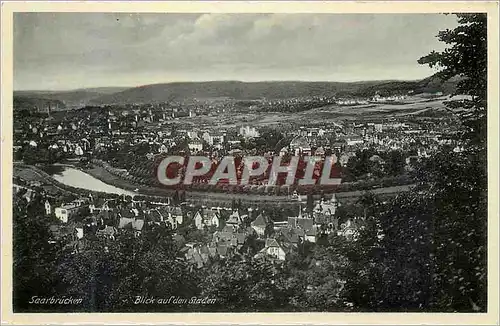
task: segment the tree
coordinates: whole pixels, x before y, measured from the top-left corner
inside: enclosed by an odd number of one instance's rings
[[[202,292],[201,297],[217,298],[216,303],[210,307],[211,311],[215,310],[226,311],[276,311],[282,308],[288,304],[288,299],[285,282],[282,281],[283,274],[276,272],[271,262],[263,259],[256,259],[250,258],[242,259],[236,258],[230,259],[224,259],[217,262],[210,266],[207,272],[207,276],[201,285]]]
[[[314,208],[314,199],[312,193],[308,193],[307,196],[307,203],[306,201],[307,213],[308,215],[312,216],[312,215]]]
[[[186,192],[184,191],[182,191],[179,196],[179,200],[181,204],[182,203],[186,202]]]
[[[13,302],[14,312],[26,312],[41,309],[41,306],[29,304],[31,300],[32,296],[49,297],[56,294],[60,288],[60,284],[55,276],[55,268],[58,262],[58,254],[66,242],[48,243],[52,236],[49,229],[50,225],[57,223],[54,220],[41,214],[44,210],[42,199],[39,195],[28,203],[24,198],[19,197],[20,193],[14,198],[13,223]]]
[[[487,71],[487,14],[457,14],[459,26],[453,30],[447,29],[438,33],[439,40],[451,46],[442,52],[433,51],[429,54],[419,59],[418,63],[441,69],[436,75],[443,80],[447,80],[456,77],[460,78],[454,95],[470,95],[469,99],[454,100],[447,103],[449,109],[463,108],[465,112],[457,114],[464,125],[463,137],[473,142],[475,146],[485,147],[486,137]]]
[[[387,165],[387,169],[389,174],[395,176],[402,174],[404,171],[405,161],[402,152],[397,150],[393,150],[388,153]]]
[[[447,108],[456,115],[462,125],[462,132],[456,140],[465,150],[457,153],[448,148],[443,148],[435,155],[421,164],[416,172],[418,186],[412,191],[398,196],[387,205],[374,205],[368,195],[362,201],[362,205],[371,211],[366,214],[368,224],[360,236],[360,240],[345,253],[349,262],[345,275],[348,282],[342,293],[344,300],[352,303],[355,310],[396,311],[413,311],[466,312],[485,311],[487,306],[486,277],[487,182],[486,165],[486,14],[458,14],[459,26],[453,30],[446,30],[438,34],[439,39],[452,46],[440,53],[434,52],[418,61],[441,69],[437,75],[444,80],[454,77],[461,78],[455,93],[469,95],[470,99],[450,101]]]
[[[368,217],[373,210],[373,207],[377,204],[378,200],[378,198],[371,192],[367,191],[362,194],[357,201],[358,204],[362,206],[363,211],[363,215],[365,219]]]
[[[486,155],[487,95],[487,14],[457,14],[459,26],[452,30],[441,31],[438,35],[439,40],[451,46],[442,52],[434,52],[420,59],[419,63],[440,68],[438,76],[445,80],[455,77],[460,77],[455,94],[467,95],[471,98],[451,101],[447,104],[450,110],[463,109],[457,114],[462,124],[461,141],[465,151],[458,153],[451,152],[439,153],[435,158],[433,164],[425,167],[426,173],[421,175],[422,181],[430,185],[428,193],[433,201],[435,210],[435,243],[436,249],[434,254],[437,258],[435,282],[437,290],[433,306],[448,310],[471,311],[486,310],[487,300],[486,286],[487,228],[487,159]]]
[[[354,302],[355,308],[385,311],[399,310],[418,311],[425,309],[433,311],[486,311],[486,231],[487,221],[486,132],[486,14],[458,14],[459,25],[456,29],[443,31],[438,34],[439,39],[452,46],[440,53],[434,52],[418,61],[423,64],[441,68],[437,75],[445,80],[457,76],[462,79],[458,84],[456,94],[470,95],[470,99],[451,101],[447,106],[459,119],[463,128],[460,137],[456,140],[465,148],[463,152],[456,153],[449,149],[444,148],[421,166],[416,173],[419,184],[413,191],[395,198],[385,209],[374,213],[372,235],[367,238],[362,236],[362,240],[379,239],[369,246],[363,246],[365,251],[370,250],[377,260],[363,259],[363,265],[351,265],[353,275],[371,275],[370,278],[351,277],[356,283],[349,283],[344,294],[347,300]],[[361,301],[357,292],[348,290],[354,285],[356,289],[364,294]],[[363,257],[363,251],[355,255]],[[456,111],[460,108],[462,113]]]
[[[180,201],[179,193],[178,189],[177,191],[176,189],[172,199],[174,205],[178,205]]]

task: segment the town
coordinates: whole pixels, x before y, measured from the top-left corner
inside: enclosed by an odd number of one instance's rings
[[[211,105],[171,103],[124,106],[85,107],[75,110],[54,110],[50,107],[16,108],[14,157],[19,161],[15,176],[16,194],[29,202],[36,193],[36,189],[42,189],[46,216],[54,216],[59,222],[50,227],[56,241],[62,237],[69,237],[76,253],[79,249],[79,241],[90,236],[110,240],[124,230],[132,230],[138,238],[144,229],[158,225],[171,230],[184,258],[200,267],[213,256],[225,257],[241,250],[248,239],[256,242],[256,257],[266,256],[281,260],[301,242],[315,243],[332,233],[354,242],[366,216],[347,214],[340,217],[337,209],[340,204],[335,194],[342,196],[342,191],[363,191],[386,187],[411,185],[411,174],[420,162],[446,146],[461,151],[455,140],[456,127],[453,118],[440,113],[438,120],[421,109],[400,116],[377,114],[372,119],[369,114],[355,119],[334,119],[315,124],[295,122],[289,124],[249,126],[236,100],[225,100]],[[155,163],[167,155],[204,155],[217,163],[226,155],[244,156],[253,155],[289,157],[295,155],[302,157],[315,156],[323,159],[332,154],[337,156],[343,184],[332,187],[289,185],[262,186],[268,179],[253,177],[249,185],[234,185],[230,183],[209,183],[207,178],[195,178],[191,185],[179,185],[162,196],[151,195],[161,186],[156,177]],[[108,183],[121,179],[131,193],[119,195],[88,190],[82,195],[80,189],[77,196],[67,191],[67,186],[52,179],[43,170],[43,165],[63,166],[68,164]],[[259,195],[285,200],[285,208],[267,207],[258,202],[247,202],[247,198],[234,199],[238,194]],[[217,206],[201,205],[187,196],[192,191],[198,191],[208,197],[221,193],[225,199]],[[409,101],[409,96],[394,96],[384,99],[377,95],[370,99],[348,102],[362,107],[368,103],[390,103],[394,101]],[[440,105],[445,97],[441,93],[415,97],[410,100]],[[316,99],[295,99],[283,102],[261,101],[257,105],[297,105],[311,103]],[[207,123],[206,119],[218,111],[226,121],[224,127]],[[328,99],[327,105],[345,106],[346,99]],[[46,174],[51,181],[46,187],[35,176]],[[351,201],[346,200],[346,207],[356,206]],[[321,170],[315,171],[317,177]]]

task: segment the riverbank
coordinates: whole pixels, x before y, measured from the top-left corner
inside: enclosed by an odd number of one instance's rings
[[[284,204],[297,203],[297,199],[291,199],[287,196],[266,195],[233,193],[207,192],[190,190],[186,192],[186,199],[188,202],[203,203],[230,203],[233,199],[237,201],[240,200],[245,203],[267,203]],[[88,174],[108,184],[124,189],[137,191],[136,192],[141,195],[167,196],[171,197],[175,191],[170,189],[165,189],[137,184],[119,177],[111,173],[102,167],[93,164],[92,167],[84,170]],[[371,189],[371,192],[382,197],[387,196],[393,196],[398,193],[410,190],[413,185],[401,185]],[[350,201],[355,200],[366,192],[366,190],[357,190],[355,191],[335,192],[336,198]],[[315,199],[318,200],[321,196],[316,194]]]
[[[186,201],[190,203],[209,206],[220,206],[229,205],[234,200],[249,205],[257,204],[262,205],[269,205],[281,207],[298,204],[297,199],[291,199],[287,196],[265,195],[254,194],[224,193],[193,191],[186,191]],[[136,184],[112,174],[100,166],[93,165],[88,168],[82,168],[74,166],[61,165],[59,166],[79,170],[108,185],[132,192],[137,195],[152,198],[171,198],[174,192],[174,190],[160,188]],[[69,186],[58,181],[44,171],[37,167],[16,162],[15,166],[30,170],[33,178],[34,179],[53,186],[62,191],[66,191],[75,194],[87,196],[91,193],[110,196],[112,194],[88,190]],[[402,185],[372,189],[370,191],[382,198],[395,196],[399,193],[410,190],[413,185]],[[359,191],[340,192],[336,193],[336,198],[345,202],[352,202],[364,194],[366,190],[357,190]],[[314,199],[319,199],[318,195],[314,197],[318,197]]]

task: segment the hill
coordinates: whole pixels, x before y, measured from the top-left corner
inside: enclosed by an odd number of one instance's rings
[[[91,100],[90,104],[120,104],[166,102],[175,100],[217,98],[223,97],[240,100],[267,99],[279,99],[310,96],[372,96],[377,93],[398,94],[406,94],[411,91],[416,94],[442,92],[446,94],[454,91],[456,82],[442,82],[432,75],[431,77],[417,81],[375,81],[344,83],[336,82],[310,82],[288,81],[253,82],[225,81],[170,83],[146,85],[129,89],[119,92],[98,97]]]
[[[30,111],[34,110],[43,111],[47,108],[49,108],[52,110],[62,110],[66,109],[66,105],[62,101],[55,99],[49,99],[37,97],[29,96],[31,97],[19,96],[14,96],[13,101],[13,106],[14,110],[30,110]]]
[[[387,95],[406,94],[410,92],[416,94],[442,92],[446,94],[452,93],[456,88],[457,79],[443,82],[435,76],[416,81],[370,81],[345,83],[339,82],[270,81],[264,82],[220,81],[196,82],[185,82],[154,84],[130,88],[116,87],[91,88],[66,91],[14,91],[15,103],[29,103],[29,101],[60,101],[66,108],[76,108],[88,105],[119,104],[138,104],[188,100],[193,99],[209,99],[226,98],[239,100],[274,99],[281,99],[314,96],[339,96],[368,97],[376,94]]]
[[[93,88],[64,91],[14,91],[14,98],[20,100],[39,99],[56,101],[60,101],[67,107],[79,107],[88,104],[93,99],[106,95],[122,91],[128,88],[120,87],[103,87],[101,88]]]

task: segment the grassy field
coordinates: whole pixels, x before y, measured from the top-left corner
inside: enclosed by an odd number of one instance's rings
[[[360,120],[367,119],[393,117],[400,117],[410,115],[417,113],[424,114],[427,112],[431,113],[444,107],[444,102],[449,98],[445,97],[429,98],[421,96],[414,96],[408,98],[401,102],[395,103],[372,103],[360,105],[343,106],[339,105],[330,105],[296,113],[276,112],[250,112],[243,114],[240,112],[229,112],[222,115],[214,116],[200,116],[188,119],[183,119],[183,123],[187,123],[193,126],[216,125],[221,128],[225,128],[238,127],[249,124],[257,127],[269,127],[274,125],[293,124],[303,121],[313,124],[329,124],[343,120]]]

